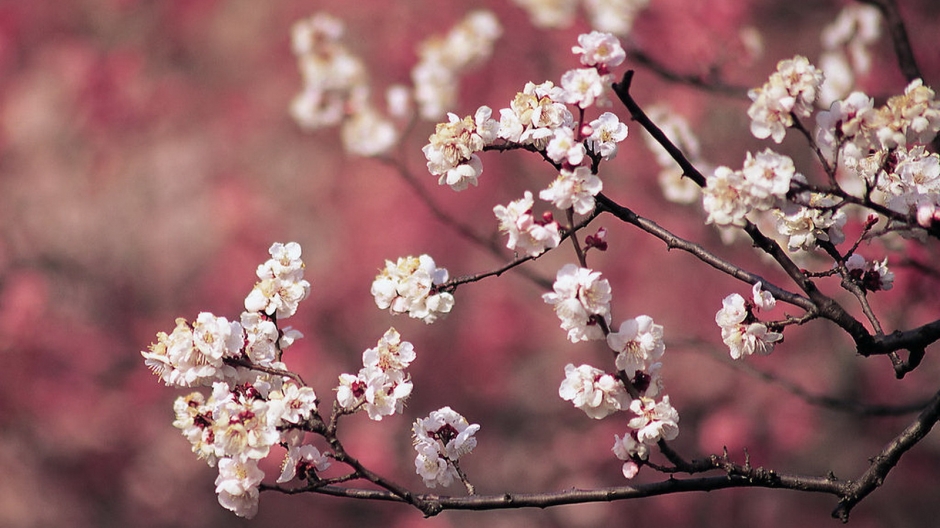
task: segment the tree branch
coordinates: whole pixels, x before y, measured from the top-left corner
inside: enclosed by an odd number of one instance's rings
[[[885,446],[881,453],[874,458],[870,466],[859,479],[849,484],[844,491],[844,495],[832,515],[846,523],[850,512],[859,502],[878,487],[882,485],[886,476],[897,464],[901,456],[917,443],[924,438],[940,418],[940,392],[938,392],[929,404],[907,428]]]
[[[859,0],[860,3],[869,4],[879,9],[884,17],[891,37],[898,64],[904,77],[910,82],[922,76],[912,49],[905,25],[901,16],[895,0]]]
[[[619,204],[602,194],[598,194],[596,198],[598,207],[612,214],[619,219],[635,226],[665,242],[669,249],[679,249],[689,253],[710,266],[737,279],[752,285],[758,282],[762,282],[762,288],[771,293],[776,299],[799,307],[814,314],[817,310],[814,302],[807,298],[780,288],[759,275],[747,271],[718,257],[703,247],[690,241],[681,238],[650,220],[638,215],[628,208]]]

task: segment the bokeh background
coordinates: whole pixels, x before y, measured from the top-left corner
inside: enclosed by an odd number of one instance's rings
[[[346,420],[340,437],[367,465],[417,490],[424,489],[413,470],[410,423],[447,404],[482,426],[477,451],[462,464],[480,493],[526,492],[623,484],[619,461],[610,452],[613,434],[626,430],[622,417],[593,421],[556,396],[565,363],[606,365],[610,354],[602,345],[568,344],[538,285],[516,273],[459,288],[452,316],[432,326],[376,310],[368,286],[385,259],[428,253],[455,276],[489,270],[507,259],[473,245],[437,220],[397,171],[380,162],[346,156],[335,129],[303,134],[286,112],[301,83],[288,38],[293,21],[326,10],[347,22],[347,45],[366,61],[376,94],[392,83],[408,82],[417,42],[445,31],[473,8],[488,8],[498,15],[505,30],[491,60],[465,75],[457,114],[466,115],[482,104],[503,108],[527,81],[555,80],[576,62],[569,48],[589,26],[582,15],[563,29],[536,29],[518,6],[502,1],[432,1],[71,0],[67,2],[0,0],[0,525],[13,527],[410,526],[577,527],[619,525],[766,527],[833,525],[834,498],[771,490],[737,490],[538,510],[444,513],[430,520],[402,505],[263,493],[259,516],[246,522],[217,506],[213,470],[192,456],[188,443],[171,425],[174,391],[157,383],[138,355],[158,332],[203,310],[235,318],[272,241],[300,241],[313,291],[291,324],[306,334],[285,359],[328,403],[339,373],[357,371],[361,354],[392,324],[417,347],[418,359],[410,370],[416,388],[404,414],[374,424],[361,415]],[[728,450],[734,459],[785,471],[852,478],[911,418],[864,418],[809,405],[780,386],[728,365],[713,318],[725,295],[750,289],[604,216],[594,223],[610,230],[611,251],[589,257],[614,286],[614,324],[645,312],[666,328],[665,386],[682,418],[676,447],[691,456]],[[655,0],[637,19],[631,42],[675,71],[702,74],[714,67],[729,84],[759,87],[779,59],[820,54],[819,32],[845,4],[834,1]],[[823,322],[786,331],[787,342],[772,356],[747,362],[815,393],[893,405],[923,399],[936,391],[940,365],[930,352],[923,366],[899,383],[884,358],[856,358],[848,339]],[[481,186],[456,195],[425,173],[420,150],[434,124],[418,122],[397,155],[441,207],[483,236],[496,236],[492,207],[545,187],[553,176],[549,167],[524,153],[485,154]],[[661,197],[654,155],[646,150],[639,127],[633,127],[619,155],[600,172],[608,195],[666,226],[791,287],[742,244],[724,245],[696,206],[672,206]],[[640,66],[633,89],[640,104],[664,103],[691,122],[708,163],[740,167],[745,154],[768,146],[748,136],[745,99],[705,93],[669,83]],[[908,454],[881,488],[852,513],[854,527],[928,526],[940,515],[940,437],[935,432]],[[938,280],[899,267],[895,289],[875,296],[875,309],[889,330],[936,319]],[[940,84],[939,5],[931,0],[899,1],[928,86]],[[859,86],[882,101],[905,86],[884,36]],[[801,137],[789,137],[781,147],[808,176],[819,173]],[[547,280],[574,255],[565,246],[526,268]],[[750,54],[741,37],[761,34],[763,52]],[[936,262],[936,251],[915,250],[915,257]],[[862,247],[868,258],[882,257],[885,248]],[[657,474],[644,469],[636,481],[656,480]]]

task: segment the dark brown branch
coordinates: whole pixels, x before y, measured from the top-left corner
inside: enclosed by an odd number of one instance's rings
[[[855,342],[858,353],[864,356],[877,355],[891,355],[896,375],[899,379],[918,366],[925,353],[925,347],[940,339],[940,320],[903,332],[899,331],[888,336],[872,335],[861,322],[850,315],[838,302],[822,293],[810,277],[799,268],[777,242],[763,234],[753,223],[747,222],[744,229],[756,246],[772,257],[810,299],[790,294],[789,300],[767,287],[776,298],[798,305],[835,323],[849,334]],[[630,113],[633,120],[641,124],[654,139],[661,144],[680,167],[684,174],[704,188],[706,179],[688,159],[645,114],[629,92],[634,72],[627,71],[621,82],[613,84],[613,89]],[[821,192],[828,192],[848,202],[862,205],[889,217],[913,225],[917,224],[910,216],[897,213],[868,199],[862,199],[849,195],[837,187],[822,189],[799,183],[797,189]],[[758,277],[717,259],[709,258],[710,254],[699,246],[689,243],[688,247],[669,245],[688,251],[714,267],[753,284],[747,277]],[[600,195],[597,201],[621,219],[645,229],[636,214]],[[655,229],[662,229],[653,222],[645,221],[653,229],[648,231],[671,245],[670,239],[658,234]],[[895,353],[899,350],[909,350],[909,358],[905,361],[899,359]],[[940,238],[940,225],[927,230],[932,236]],[[665,231],[672,238],[678,238]]]
[[[901,16],[895,0],[858,0],[862,3],[874,6],[880,10],[885,19],[892,41],[897,61],[902,73],[908,82],[922,77],[920,70],[913,52],[904,22]]]
[[[841,495],[843,483],[826,477],[782,475],[767,471],[759,474],[756,470],[752,479],[736,475],[681,479],[672,478],[654,483],[586,490],[576,489],[542,493],[507,493],[499,495],[477,495],[460,497],[416,494],[412,498],[427,505],[426,515],[435,515],[445,510],[481,510],[512,509],[532,507],[543,508],[568,504],[575,504],[632,499],[685,492],[708,491],[739,487],[757,487],[787,489]],[[405,502],[398,496],[388,491],[339,487],[335,486],[323,486],[313,492],[349,498]]]
[[[776,299],[802,308],[808,312],[816,313],[816,306],[810,299],[783,289],[771,283],[762,277],[738,267],[731,263],[721,259],[701,246],[677,236],[649,219],[640,216],[628,208],[619,204],[602,194],[598,194],[596,198],[599,208],[609,212],[619,219],[635,226],[665,242],[669,249],[679,249],[689,253],[710,266],[733,277],[752,285],[758,282],[763,282],[762,288],[772,294]]]
[[[940,418],[940,392],[938,392],[930,403],[909,426],[884,447],[881,453],[874,458],[870,466],[859,479],[851,483],[846,487],[843,498],[831,515],[846,522],[852,508],[878,487],[882,485],[887,475],[897,464],[901,456],[917,443],[924,438]]]
[[[624,75],[620,83],[615,83],[612,87],[615,93],[631,114],[631,118],[642,126],[656,141],[660,143],[681,168],[684,176],[691,178],[699,187],[705,187],[706,179],[688,159],[648,117],[629,92],[634,74],[634,70],[628,70]]]
[[[458,285],[476,282],[488,277],[499,276],[509,270],[517,267],[523,263],[537,259],[548,253],[547,251],[535,256],[526,256],[518,257],[499,267],[489,271],[476,274],[457,277],[437,286],[437,290],[449,291],[453,291]],[[595,209],[592,213],[564,232],[561,236],[561,240],[564,240],[589,224],[602,211]],[[552,281],[540,280],[536,283],[548,290],[552,288]]]
[[[414,176],[405,164],[393,158],[385,157],[379,159],[394,168],[400,176],[416,193],[418,197],[428,208],[434,217],[443,224],[452,229],[465,239],[486,250],[498,258],[504,258],[502,248],[494,241],[476,233],[467,225],[440,207],[428,191]],[[544,287],[548,280],[526,269],[521,269],[519,273],[540,287]]]
[[[627,54],[629,60],[650,70],[666,81],[688,85],[704,91],[741,98],[745,97],[749,88],[725,84],[719,77],[715,69],[711,69],[708,75],[688,74],[680,73],[670,69],[665,65],[657,61],[641,50],[637,49],[628,49]]]

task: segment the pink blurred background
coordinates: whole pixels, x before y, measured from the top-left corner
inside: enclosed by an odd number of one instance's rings
[[[460,288],[452,316],[432,326],[376,310],[368,286],[385,259],[428,252],[454,276],[489,270],[504,261],[472,245],[438,222],[397,173],[377,161],[346,157],[335,131],[302,134],[286,112],[301,83],[289,45],[290,25],[321,9],[346,20],[349,46],[367,61],[376,94],[392,83],[408,82],[417,41],[445,31],[472,8],[491,8],[506,28],[491,61],[466,75],[457,112],[465,116],[481,104],[504,108],[526,81],[556,80],[576,62],[568,50],[587,25],[582,16],[566,30],[536,30],[521,9],[505,2],[366,1],[354,2],[211,0],[86,0],[38,2],[0,1],[0,465],[0,525],[13,527],[202,526],[494,526],[532,527],[620,525],[766,527],[830,525],[835,498],[771,490],[735,490],[539,510],[444,513],[430,521],[403,505],[264,493],[258,517],[244,522],[218,506],[213,490],[215,471],[194,458],[185,439],[172,426],[172,400],[181,393],[158,384],[138,355],[160,331],[203,310],[235,318],[272,241],[300,241],[313,291],[291,324],[306,334],[285,359],[328,403],[339,373],[357,371],[361,354],[392,324],[415,346],[419,357],[410,370],[416,388],[404,414],[374,424],[361,415],[345,421],[341,437],[363,462],[420,492],[424,488],[413,472],[409,427],[415,418],[448,404],[482,427],[477,450],[462,464],[480,493],[527,492],[624,484],[619,462],[610,451],[613,435],[626,429],[617,417],[595,422],[556,396],[565,363],[605,365],[610,353],[602,346],[568,343],[540,289],[516,273]],[[736,459],[783,471],[854,478],[910,418],[865,418],[813,407],[780,388],[728,367],[713,316],[725,295],[750,289],[604,216],[594,223],[610,230],[611,251],[590,256],[614,287],[614,324],[645,312],[666,328],[665,386],[682,418],[677,448],[689,455],[728,452]],[[819,55],[819,30],[834,19],[842,2],[654,0],[635,25],[636,46],[680,72],[703,73],[716,64],[729,83],[760,86],[780,58]],[[877,403],[908,403],[935,393],[940,364],[932,357],[900,383],[884,358],[860,359],[832,325],[817,323],[787,331],[787,341],[773,356],[748,361],[817,393]],[[440,204],[483,236],[495,233],[492,207],[545,187],[553,176],[546,165],[523,153],[486,154],[481,185],[456,195],[425,173],[420,149],[434,125],[421,122],[405,141],[404,160]],[[601,171],[607,195],[676,231],[793,288],[753,257],[746,243],[724,247],[697,208],[668,205],[656,185],[654,160],[635,125],[619,156]],[[633,91],[642,105],[665,102],[692,122],[709,162],[739,167],[746,153],[767,147],[747,134],[746,101],[670,85],[639,67]],[[928,525],[940,515],[940,438],[934,433],[908,454],[879,490],[853,512],[852,524],[861,527]],[[875,309],[890,330],[936,319],[938,282],[898,270],[895,290],[875,296]],[[929,0],[900,1],[927,85],[940,85],[940,56],[935,49],[940,6]],[[905,87],[885,38],[861,87],[882,100]],[[755,27],[765,38],[763,55],[745,59],[736,35],[741,27]],[[546,279],[574,255],[564,247],[527,267]],[[782,147],[808,175],[817,170],[800,137],[789,137]],[[655,472],[642,470],[638,482],[657,480]],[[881,258],[882,247],[872,246],[862,254]]]

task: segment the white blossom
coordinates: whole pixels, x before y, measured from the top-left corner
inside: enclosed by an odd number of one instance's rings
[[[620,380],[612,375],[588,365],[575,366],[569,363],[565,368],[565,377],[559,388],[559,396],[566,401],[571,401],[575,407],[581,409],[590,417],[596,419],[601,419],[619,410],[625,409],[630,403],[631,399]]]
[[[317,448],[308,444],[290,447],[281,467],[281,473],[275,482],[280,483],[291,482],[296,476],[304,480],[309,475],[325,470],[331,466],[330,460],[325,454],[321,454]]]
[[[531,23],[537,27],[544,28],[559,28],[569,26],[573,21],[575,17],[575,12],[578,4],[578,0],[513,0],[514,3],[526,10],[530,17]]]
[[[416,472],[424,481],[428,487],[433,488],[438,485],[449,486],[458,475],[454,464],[462,457],[470,453],[477,443],[473,435],[480,429],[479,425],[470,423],[461,415],[447,406],[430,413],[428,417],[416,420],[413,425],[413,434],[414,446],[417,453],[415,462]]]
[[[610,33],[594,31],[579,35],[578,46],[572,47],[572,52],[578,55],[581,63],[586,66],[606,69],[621,64],[626,58],[626,54],[620,44],[619,39]]]
[[[773,211],[777,220],[776,225],[779,233],[788,237],[788,247],[790,251],[803,250],[810,250],[817,246],[817,241],[827,241],[833,244],[838,244],[844,241],[844,234],[841,227],[848,221],[845,213],[840,209],[833,209],[836,200],[819,194],[811,194],[808,207],[789,203],[784,209]]]
[[[436,35],[422,42],[418,47],[419,61],[410,73],[415,88],[414,93],[421,118],[429,120],[438,119],[455,105],[458,86],[458,79],[461,73],[472,66],[483,61],[491,55],[495,41],[501,36],[502,29],[496,16],[489,11],[479,10],[470,13],[445,35]]]
[[[802,117],[809,116],[823,80],[823,74],[803,57],[798,55],[791,59],[780,61],[777,66],[777,70],[762,87],[751,90],[748,94],[753,102],[747,112],[751,120],[751,131],[754,136],[760,139],[771,137],[775,143],[780,143],[785,135],[786,129],[793,125],[793,116]]]
[[[522,92],[517,93],[509,107],[500,110],[500,120],[497,136],[510,142],[526,145],[533,145],[540,149],[544,148],[556,129],[562,127],[573,128],[574,118],[566,106],[567,91],[561,87],[555,86],[550,80],[541,84],[527,83]]]
[[[885,105],[877,110],[871,125],[877,139],[883,148],[906,147],[910,144],[926,144],[933,140],[940,129],[940,104],[933,89],[924,85],[922,79],[915,79],[906,88],[904,94],[889,98]]]
[[[752,354],[765,355],[770,354],[774,348],[774,344],[783,338],[782,334],[769,331],[765,324],[756,322],[748,324],[739,324],[722,328],[722,340],[728,346],[732,359],[738,359]]]
[[[628,426],[636,432],[637,440],[643,444],[650,445],[657,443],[660,439],[669,441],[675,439],[679,432],[678,425],[679,413],[670,405],[669,396],[664,396],[660,402],[647,398],[636,399],[631,402],[629,408],[636,416],[628,422]]]
[[[622,36],[626,36],[631,32],[635,18],[648,6],[650,0],[584,0],[583,5],[591,24],[594,29],[611,33]]]
[[[532,215],[533,197],[531,191],[525,191],[524,198],[513,201],[506,206],[498,205],[494,207],[493,211],[499,221],[499,231],[508,234],[507,247],[530,256],[536,256],[551,248],[557,247],[561,239],[557,222],[544,217],[540,219]]]
[[[602,180],[592,173],[590,167],[582,166],[570,170],[562,167],[558,176],[547,189],[542,190],[538,195],[542,199],[551,202],[560,209],[573,208],[577,214],[588,214],[594,209],[595,203],[594,197],[601,192],[603,185]]]
[[[401,257],[396,262],[386,261],[386,266],[376,277],[370,290],[379,309],[388,309],[394,313],[408,313],[410,317],[421,319],[427,323],[432,323],[440,316],[449,312],[453,306],[454,298],[449,292],[436,291],[435,287],[446,282],[449,274],[446,269],[436,267],[434,260],[427,254],[419,257]]]
[[[734,171],[727,167],[721,165],[710,175],[706,177],[706,186],[703,190],[703,206],[708,215],[705,223],[712,223],[721,226],[735,225],[740,226],[744,225],[745,216],[749,210],[746,198],[743,194],[744,176],[740,171]]]
[[[762,310],[770,310],[774,308],[776,304],[776,301],[770,292],[761,290],[762,282],[758,281],[753,285],[752,290],[753,302],[756,307]]]
[[[637,371],[647,371],[650,366],[661,358],[665,350],[665,345],[663,341],[663,326],[654,323],[652,317],[642,315],[622,322],[617,332],[612,332],[607,335],[607,343],[612,350],[618,353],[616,360],[616,367],[626,373],[630,378],[634,377]]]
[[[146,364],[165,384],[180,387],[208,386],[217,381],[233,377],[236,369],[225,364],[223,359],[237,357],[240,353],[244,338],[240,323],[232,322],[204,311],[198,316],[196,324],[190,325],[184,318],[178,318],[174,330],[169,334],[159,332],[155,343],[151,344],[148,350],[141,352]]]
[[[294,424],[299,424],[310,416],[311,413],[317,410],[317,398],[313,389],[305,386],[299,386],[292,382],[284,384],[280,390],[271,392],[269,396],[271,401],[279,401],[283,408],[280,416],[280,420]]]
[[[790,183],[796,174],[792,159],[787,156],[778,154],[770,149],[766,149],[755,155],[748,152],[742,171],[749,205],[755,209],[762,210],[768,210],[778,202],[785,200],[787,193],[790,189]]]
[[[845,265],[848,271],[849,277],[859,284],[865,289],[869,291],[889,290],[893,288],[894,273],[889,270],[887,264],[887,257],[881,261],[868,261],[858,253],[854,253],[846,260]]]
[[[625,478],[630,479],[636,476],[639,470],[639,465],[632,459],[637,458],[641,460],[647,460],[649,452],[649,446],[638,441],[633,435],[634,434],[629,432],[622,437],[615,435],[615,441],[612,450],[618,459],[625,461],[622,467],[622,472]]]
[[[342,374],[339,378],[340,383],[337,389],[337,401],[343,409],[349,412],[365,410],[371,420],[380,421],[385,417],[402,412],[405,400],[410,396],[413,386],[409,378],[403,371],[391,369],[386,371],[374,366],[367,366],[362,368],[356,376],[349,374]]]
[[[546,148],[546,155],[556,163],[572,166],[576,166],[580,165],[584,158],[586,153],[584,144],[576,140],[572,129],[563,127],[556,129]]]
[[[565,91],[564,102],[576,105],[583,109],[592,106],[604,93],[606,86],[610,80],[608,76],[602,75],[594,68],[571,69],[564,73],[561,79],[561,85]]]
[[[399,332],[394,328],[390,328],[379,340],[376,347],[367,349],[362,356],[364,366],[378,368],[383,371],[394,370],[404,370],[415,359],[416,355],[412,343],[406,341],[402,341]]]
[[[610,112],[604,112],[596,119],[590,122],[590,126],[592,131],[591,135],[587,138],[587,146],[595,153],[607,160],[613,159],[616,155],[618,148],[618,143],[622,142],[628,135],[628,126],[621,122],[617,116]]]
[[[568,339],[574,343],[584,340],[604,339],[604,335],[598,324],[593,321],[593,317],[600,317],[609,325],[611,292],[610,285],[606,279],[600,279],[601,273],[587,268],[581,268],[573,264],[567,264],[558,271],[553,287],[554,292],[543,294],[543,300],[547,303],[553,305],[556,313],[561,321],[561,327],[568,332]]]
[[[250,312],[263,312],[269,316],[275,316],[278,320],[285,319],[295,314],[298,304],[308,296],[310,291],[310,283],[303,279],[303,262],[301,258],[301,248],[299,244],[292,242],[287,244],[274,243],[269,249],[272,258],[258,267],[256,274],[260,280],[245,299],[245,309]]]
[[[733,293],[724,298],[722,302],[722,309],[717,312],[715,319],[717,325],[721,327],[726,327],[736,325],[744,321],[748,314],[745,299],[737,293]]]
[[[343,122],[340,131],[340,136],[346,151],[352,154],[365,157],[372,157],[387,153],[398,141],[399,134],[393,123],[368,105],[362,105]]]
[[[253,460],[237,460],[229,458],[223,458],[218,463],[219,474],[215,482],[220,505],[233,512],[238,516],[250,519],[257,515],[259,499],[259,485],[264,477],[264,472],[258,468],[257,461]]]

